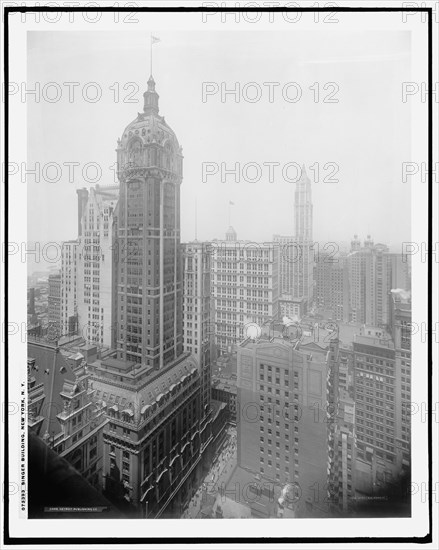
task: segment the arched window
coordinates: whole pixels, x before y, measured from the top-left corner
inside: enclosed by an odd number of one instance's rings
[[[128,161],[133,163],[138,166],[142,164],[142,144],[140,140],[138,139],[134,139],[136,140],[131,141],[129,145],[128,152]]]
[[[173,168],[173,163],[174,153],[172,145],[168,140],[165,145],[164,163],[164,167],[168,170],[172,170]]]

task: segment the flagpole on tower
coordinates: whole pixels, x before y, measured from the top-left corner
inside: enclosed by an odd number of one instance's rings
[[[150,76],[152,76],[152,48],[153,44],[152,33],[150,33]]]
[[[157,37],[152,35],[152,33],[150,33],[150,74],[152,77],[153,63],[153,55],[152,53],[154,44],[160,42],[160,38]]]
[[[231,227],[231,206],[234,206],[234,204],[233,202],[229,200],[228,209],[228,215],[229,227]]]
[[[197,198],[195,198],[195,241],[197,241]]]

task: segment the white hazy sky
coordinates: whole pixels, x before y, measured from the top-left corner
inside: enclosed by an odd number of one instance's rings
[[[410,188],[402,182],[401,163],[410,159],[410,103],[401,102],[401,82],[410,80],[410,32],[309,32],[208,31],[172,32],[153,30],[162,39],[154,48],[154,76],[160,99],[160,112],[175,132],[183,148],[184,170],[181,198],[182,241],[194,239],[195,198],[198,205],[198,240],[222,238],[228,226],[228,202],[233,200],[232,221],[240,239],[258,241],[271,240],[273,233],[292,234],[294,225],[293,214],[294,184],[283,180],[279,167],[271,184],[268,178],[268,169],[263,167],[259,183],[236,182],[229,176],[223,184],[219,174],[202,183],[202,162],[236,164],[275,162],[320,165],[320,177],[330,174],[322,168],[326,162],[338,164],[337,183],[314,182],[312,188],[314,211],[314,239],[320,241],[349,241],[354,233],[396,246],[410,239]],[[120,32],[32,32],[28,34],[28,86],[57,82],[64,92],[59,102],[28,100],[28,164],[56,162],[99,163],[102,169],[101,185],[113,184],[116,140],[143,107],[143,94],[149,74],[148,33]],[[67,167],[58,183],[28,181],[28,234],[31,241],[61,241],[77,237],[76,187],[91,186],[82,177],[80,169],[76,169],[74,183],[69,182]],[[223,103],[218,94],[202,101],[202,82],[215,82],[228,88],[256,81],[264,92],[259,103],[235,102],[231,96]],[[317,82],[321,88],[330,81],[338,84],[337,103],[315,103],[309,86]],[[281,89],[287,82],[298,82],[303,94],[297,103],[289,103],[282,98]],[[97,82],[103,94],[97,103],[84,101],[81,91],[86,83]],[[268,91],[262,82],[279,82],[272,104],[268,100]],[[139,85],[132,104],[122,101],[134,88],[123,89],[128,82]],[[68,89],[63,82],[79,82],[73,102],[69,102]],[[114,88],[120,88],[120,100],[115,102]]]

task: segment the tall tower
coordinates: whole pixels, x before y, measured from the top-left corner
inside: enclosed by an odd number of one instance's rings
[[[296,184],[294,209],[295,219],[295,236],[297,241],[307,241],[312,242],[312,226],[313,220],[312,213],[311,184],[304,165],[302,167],[301,176]]]
[[[150,76],[144,98],[144,109],[127,127],[118,141],[117,154],[120,186],[119,201],[113,216],[114,248],[113,252],[115,340],[116,357],[106,356],[88,366],[96,401],[105,409],[110,421],[104,434],[104,462],[105,490],[109,499],[115,501],[120,497],[129,502],[137,515],[144,517],[179,517],[187,504],[194,486],[198,486],[200,456],[211,437],[210,423],[201,423],[201,395],[200,368],[195,357],[183,351],[182,324],[182,300],[183,284],[180,239],[180,187],[182,180],[182,153],[176,137],[159,112],[155,81]]]
[[[124,131],[117,148],[118,175],[120,182],[119,214],[117,219],[116,242],[119,257],[116,270],[116,292],[117,308],[116,344],[118,359],[137,363],[157,369],[161,369],[182,354],[182,269],[180,251],[180,187],[182,180],[182,150],[174,133],[159,113],[159,97],[155,89],[155,81],[151,75],[144,97],[144,109]]]
[[[313,275],[314,257],[312,237],[312,220],[311,183],[303,164],[300,178],[296,184],[294,208],[295,218],[295,255],[291,264],[293,273],[293,298],[298,299],[305,298],[307,306],[310,307],[313,300]]]

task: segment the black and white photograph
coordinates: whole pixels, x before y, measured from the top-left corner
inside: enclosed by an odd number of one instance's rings
[[[5,134],[9,141],[3,154],[4,222],[2,233],[7,305],[2,307],[4,485],[5,489],[4,542],[20,549],[47,544],[191,544],[192,538],[223,547],[240,540],[256,548],[270,542],[295,543],[304,548],[321,548],[326,543],[378,543],[377,547],[413,548],[415,542],[437,549],[437,519],[437,375],[433,366],[433,348],[437,357],[437,152],[431,147],[437,130],[437,17],[433,2],[383,2],[379,9],[367,2],[314,3],[220,2],[88,2],[35,4],[11,2],[4,10]]]

